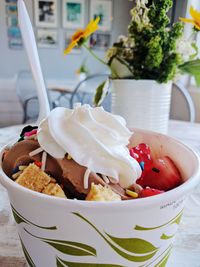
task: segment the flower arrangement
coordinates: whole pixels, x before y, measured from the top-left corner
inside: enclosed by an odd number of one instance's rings
[[[72,38],[72,42],[65,51],[65,54],[69,53],[71,48],[75,45],[83,46],[98,60],[109,67],[111,71],[111,79],[146,79],[155,80],[160,83],[166,83],[174,79],[177,74],[181,74],[188,73],[194,77],[198,86],[200,86],[200,59],[197,59],[198,49],[194,42],[189,40],[184,40],[184,25],[180,22],[175,23],[169,27],[170,22],[167,13],[173,4],[173,0],[136,0],[136,5],[131,11],[132,18],[128,28],[128,35],[119,37],[119,39],[106,53],[106,61],[99,58],[96,55],[86,44],[88,36],[98,29],[99,18],[89,23],[85,30],[79,30]],[[181,22],[192,23],[194,26],[194,33],[200,32],[200,13],[191,7],[190,12],[192,19],[180,18]],[[98,87],[94,103],[99,104],[102,100],[102,96],[105,83]]]

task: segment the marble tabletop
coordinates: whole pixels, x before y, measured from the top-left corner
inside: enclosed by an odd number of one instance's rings
[[[200,267],[200,184],[188,199],[182,221],[174,244],[174,248],[170,257],[167,267]],[[14,220],[11,213],[6,190],[0,185],[0,267],[21,267],[26,266],[19,241]],[[174,121],[170,121],[169,126],[169,135],[173,136],[188,145],[200,154],[200,124],[196,124],[187,122]],[[23,128],[19,126],[4,128],[0,129],[0,147],[9,142],[18,136],[21,128]]]

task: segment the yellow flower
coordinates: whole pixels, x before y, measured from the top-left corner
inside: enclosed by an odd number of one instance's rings
[[[71,51],[74,47],[79,45],[79,42],[83,40],[84,41],[93,33],[98,30],[98,24],[100,20],[100,17],[98,17],[94,20],[91,20],[85,29],[80,29],[74,33],[71,39],[71,41],[67,48],[65,49],[64,54],[66,55],[71,52]]]
[[[180,20],[186,23],[192,23],[196,29],[200,31],[200,12],[199,12],[196,10],[191,6],[190,9],[190,14],[192,18],[193,19],[184,18],[180,18]]]

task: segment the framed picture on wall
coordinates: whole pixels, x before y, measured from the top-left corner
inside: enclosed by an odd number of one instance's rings
[[[7,32],[9,38],[21,38],[21,32],[19,27],[8,27]]]
[[[72,31],[68,31],[64,33],[64,50],[71,42],[72,35],[75,33]],[[74,47],[70,53],[71,54],[80,54],[81,52],[81,48],[77,47]]]
[[[110,34],[106,33],[93,33],[95,34],[91,35],[89,43],[90,48],[100,50],[107,50],[109,48],[110,44],[110,36],[111,38]]]
[[[85,0],[63,0],[63,27],[66,28],[74,29],[79,28],[83,28],[84,26],[85,20],[84,22],[85,12]]]
[[[7,19],[7,26],[10,27],[18,27],[18,17],[15,15],[11,15],[13,16],[8,16]]]
[[[17,16],[17,5],[15,4],[11,5],[6,5],[6,11],[7,15],[13,15]]]
[[[38,47],[45,48],[56,48],[58,45],[58,33],[56,29],[38,29],[37,32],[37,41]]]
[[[5,0],[5,2],[9,4],[14,4],[12,3],[16,4],[17,2],[17,0]]]
[[[54,28],[57,27],[58,21],[57,22],[58,18],[57,11],[58,13],[57,4],[57,0],[34,0],[35,6],[34,11],[35,9],[35,25],[38,27]]]
[[[21,38],[9,38],[8,41],[8,45],[9,49],[11,49],[18,50],[23,48],[23,43]]]
[[[100,17],[99,28],[99,30],[106,31],[111,31],[112,27],[113,14],[112,9],[112,0],[91,0],[90,3],[90,15],[91,19],[96,19],[96,17]]]

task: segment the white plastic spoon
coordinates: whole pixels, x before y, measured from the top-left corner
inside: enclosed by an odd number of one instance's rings
[[[39,114],[37,122],[36,121],[37,124],[49,114],[50,110],[49,102],[48,100],[47,93],[43,76],[42,72],[39,57],[34,34],[31,22],[25,5],[23,0],[18,0],[18,15],[19,23],[25,48],[29,61],[33,76],[34,79],[36,84],[37,93],[39,101]]]

